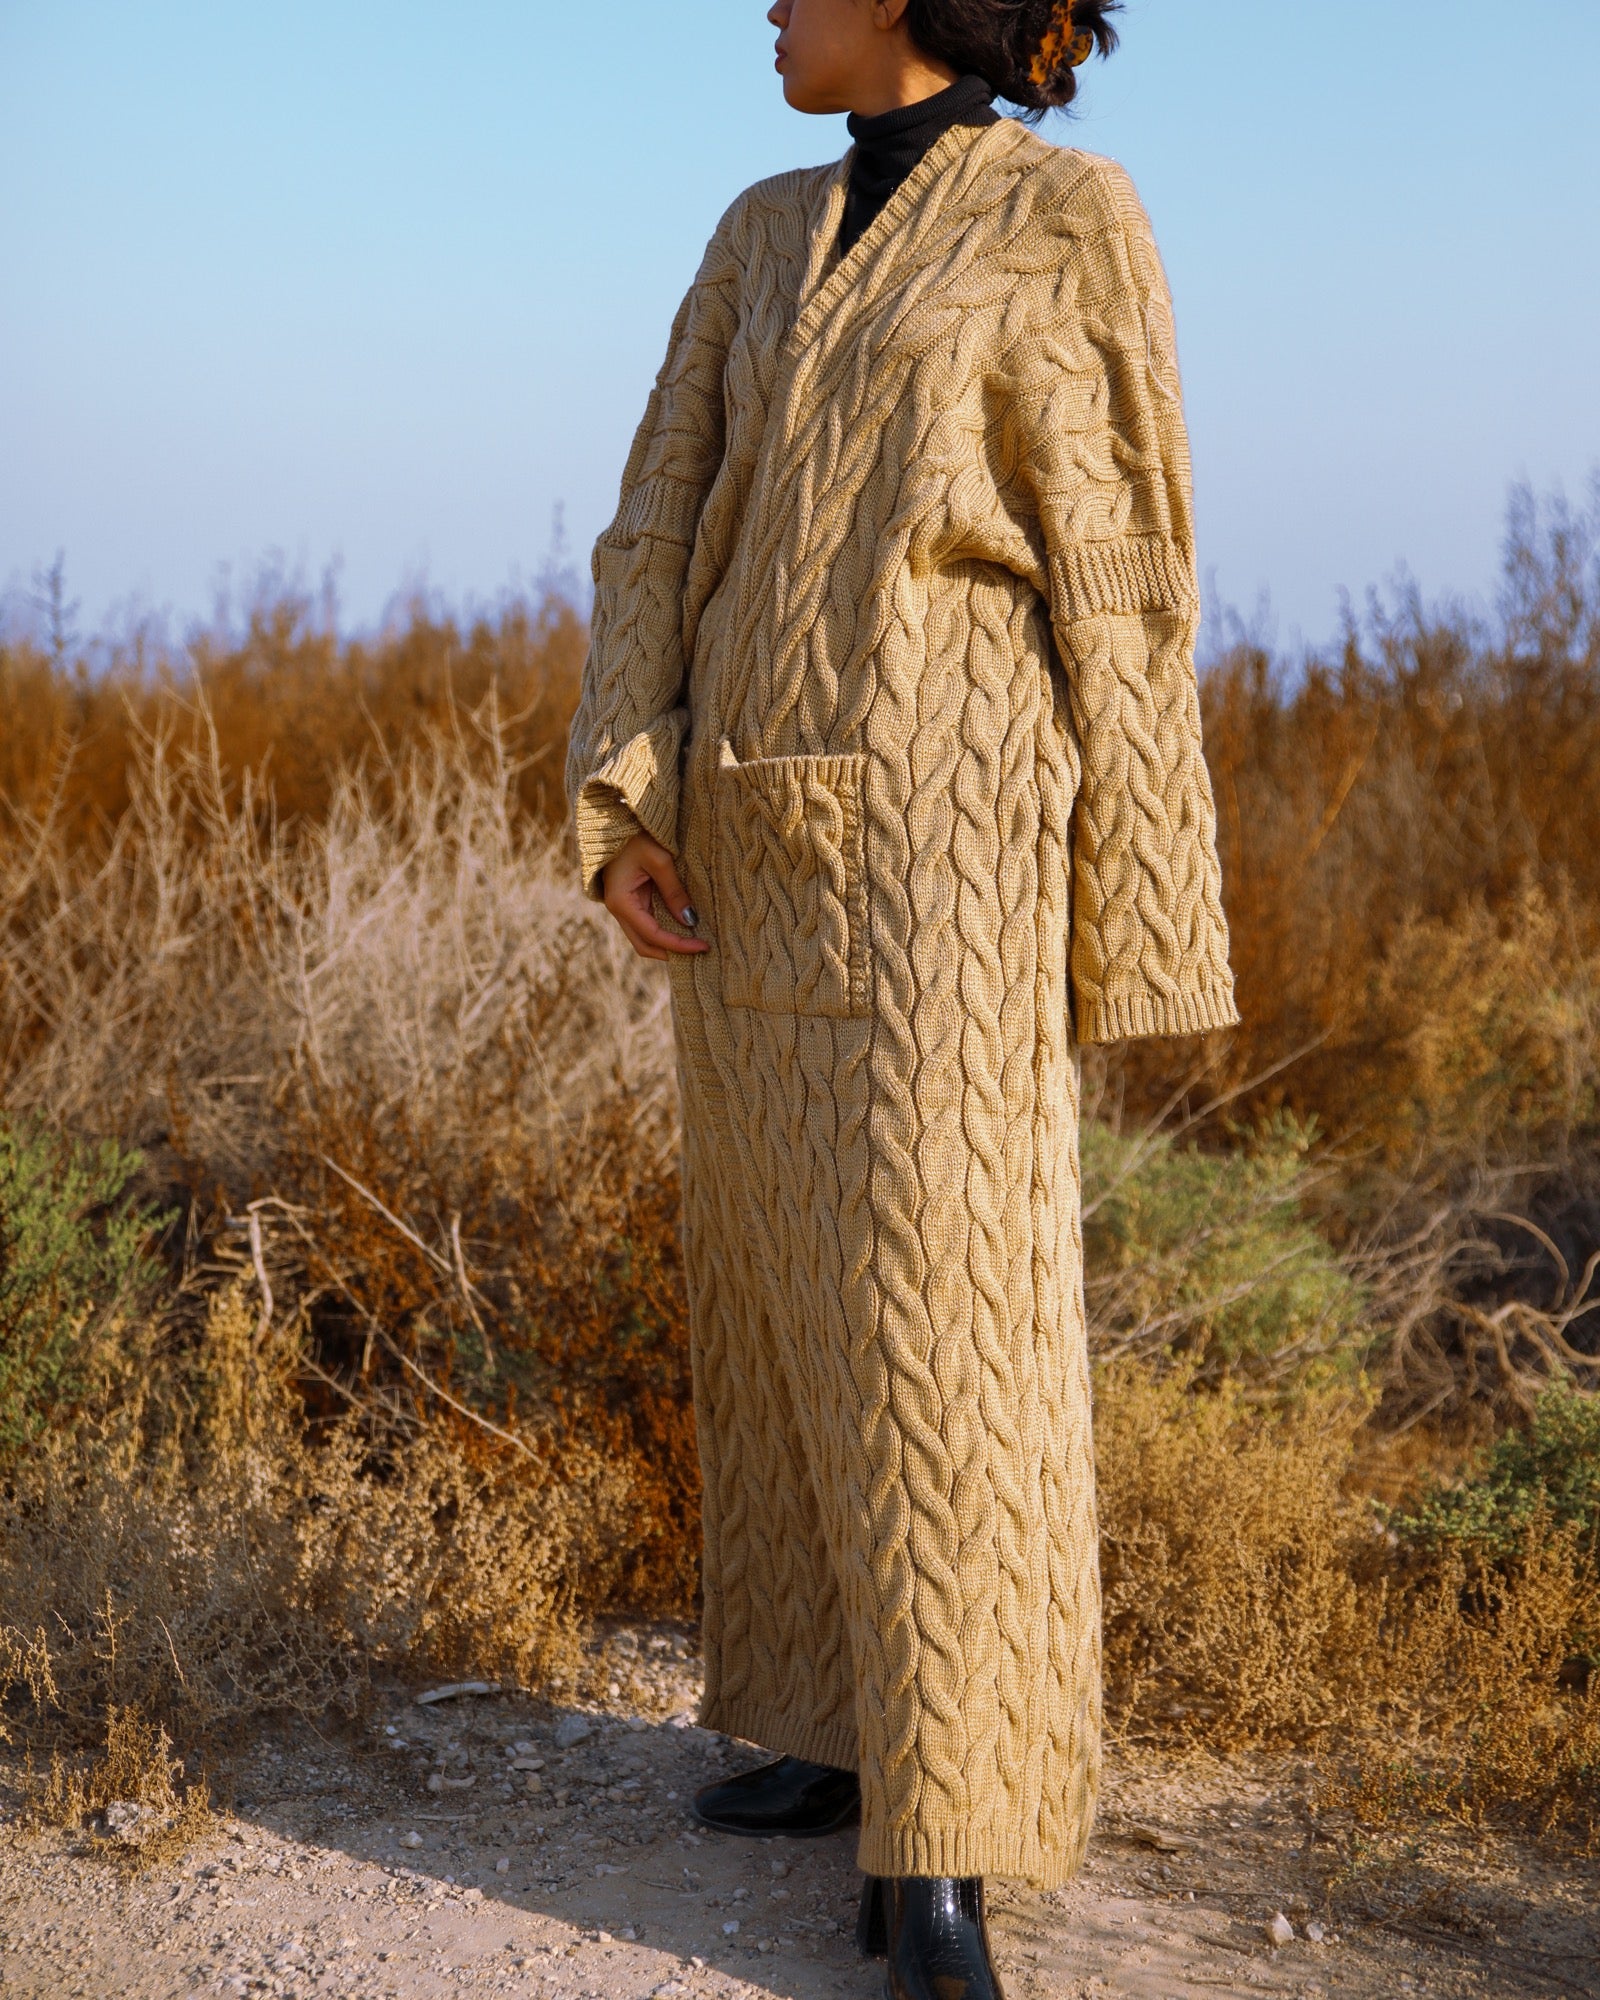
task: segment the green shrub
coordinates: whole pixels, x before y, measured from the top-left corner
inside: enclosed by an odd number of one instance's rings
[[[1160,1134],[1123,1137],[1099,1121],[1086,1120],[1081,1135],[1088,1300],[1098,1349],[1107,1354],[1162,1351],[1186,1358],[1200,1378],[1213,1381],[1228,1371],[1302,1381],[1354,1378],[1370,1340],[1362,1292],[1302,1210],[1302,1196],[1315,1128],[1286,1114],[1263,1125],[1238,1152],[1204,1153]]]
[[[1566,1381],[1557,1381],[1540,1393],[1528,1428],[1508,1431],[1492,1443],[1475,1475],[1453,1486],[1435,1486],[1412,1512],[1392,1512],[1389,1523],[1402,1540],[1423,1549],[1454,1545],[1483,1559],[1501,1562],[1517,1557],[1525,1545],[1531,1524],[1541,1515],[1553,1526],[1574,1530],[1592,1563],[1600,1556],[1600,1398],[1582,1393]]]
[[[149,1298],[160,1277],[146,1246],[166,1219],[140,1206],[127,1192],[141,1159],[111,1142],[88,1145],[0,1119],[0,1464],[80,1408],[116,1361],[116,1338],[126,1317]]]

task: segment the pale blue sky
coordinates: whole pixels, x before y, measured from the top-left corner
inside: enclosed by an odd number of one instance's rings
[[[176,0],[0,0],[0,586],[22,584],[60,548],[89,624],[129,598],[185,616],[207,610],[220,564],[243,572],[276,549],[313,579],[336,557],[346,618],[366,623],[408,579],[481,602],[540,568],[559,501],[580,563],[611,512],[621,463],[677,301],[721,208],[749,180],[844,150],[842,120],[802,119],[781,104],[761,0],[456,0],[279,0],[271,8]],[[1172,281],[1195,459],[1201,564],[1245,611],[1270,589],[1284,640],[1333,630],[1341,585],[1359,594],[1404,559],[1428,593],[1492,590],[1506,487],[1516,477],[1577,492],[1600,455],[1600,0],[1228,0],[1131,0],[1120,54],[1088,72],[1082,116],[1046,122],[1045,136],[1121,158],[1145,195]]]

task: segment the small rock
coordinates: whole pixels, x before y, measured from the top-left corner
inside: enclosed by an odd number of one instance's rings
[[[774,1877],[782,1878],[788,1876],[791,1871],[789,1862],[775,1856],[769,1860],[770,1871]]]
[[[625,1874],[629,1871],[626,1866],[603,1862],[595,1864],[594,1873],[596,1877],[601,1877]]]
[[[510,1873],[511,1863],[509,1857],[500,1857],[495,1864],[496,1874],[503,1875]]]
[[[428,1705],[465,1695],[487,1695],[499,1692],[499,1684],[485,1681],[465,1681],[459,1683],[449,1684],[417,1694],[414,1698],[417,1705]]]
[[[1273,1945],[1283,1946],[1293,1942],[1296,1935],[1294,1926],[1282,1912],[1276,1912],[1266,1926],[1266,1932]]]
[[[1314,1921],[1307,1924],[1305,1934],[1308,1940],[1314,1944],[1322,1944],[1325,1940],[1326,1933],[1320,1922]]]
[[[721,1927],[723,1935],[730,1936],[737,1934],[740,1929],[740,1919],[734,1918],[724,1922]]]
[[[536,1755],[538,1747],[536,1743],[525,1739],[520,1739],[513,1742],[510,1747],[513,1755],[519,1757],[532,1757]],[[537,1765],[532,1768],[541,1767]]]
[[[131,1845],[137,1845],[142,1841],[148,1821],[155,1817],[151,1808],[135,1801],[114,1801],[105,1806],[100,1815],[101,1826],[106,1837]]]
[[[570,1714],[561,1718],[556,1725],[553,1734],[556,1745],[563,1749],[571,1748],[587,1739],[594,1733],[593,1725],[581,1714]]]
[[[1162,1853],[1170,1854],[1194,1850],[1196,1845],[1194,1841],[1151,1825],[1132,1824],[1127,1827],[1128,1837],[1134,1841]]]
[[[653,2000],[676,2000],[676,1996],[683,1994],[687,1990],[681,1981],[669,1978],[651,1989]]]
[[[402,1836],[399,1844],[403,1847],[409,1849],[420,1848],[423,1844],[423,1836],[413,1829]]]
[[[535,1755],[518,1754],[511,1761],[511,1770],[522,1772],[537,1772],[545,1769],[545,1760]]]
[[[622,1940],[629,1942],[637,1941],[638,1931],[632,1926],[626,1926],[618,1934]]]

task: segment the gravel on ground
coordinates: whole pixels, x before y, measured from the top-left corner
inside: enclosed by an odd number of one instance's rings
[[[527,1995],[532,2000],[877,2000],[883,1967],[855,1953],[856,1829],[817,1839],[738,1839],[696,1826],[689,1807],[695,1788],[771,1754],[695,1725],[700,1680],[691,1627],[619,1625],[596,1638],[594,1700],[559,1705],[481,1683],[387,1689],[360,1727],[341,1732],[282,1722],[257,1726],[212,1782],[220,1806],[208,1832],[176,1861],[123,1867],[82,1829],[27,1833],[19,1822],[22,1772],[0,1764],[0,1993],[7,2000],[214,2000],[214,1996],[410,2000],[437,1995]],[[1213,2000],[1220,1994],[1396,2000],[1396,1996],[1600,1996],[1600,1866],[1465,1829],[1361,1839],[1316,1812],[1316,1772],[1299,1759],[1201,1760],[1112,1752],[1088,1867],[1072,1888],[1046,1895],[1003,1880],[989,1884],[991,1940],[1008,2000]],[[126,1845],[143,1837],[139,1814],[123,1814]]]

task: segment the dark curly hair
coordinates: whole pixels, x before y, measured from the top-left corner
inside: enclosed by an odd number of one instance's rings
[[[926,55],[952,65],[960,74],[978,74],[1006,101],[1019,107],[1027,118],[1036,119],[1049,109],[1069,105],[1077,94],[1077,65],[1086,47],[1106,58],[1117,45],[1118,36],[1108,17],[1120,8],[1121,0],[910,0],[904,18],[912,39]]]

